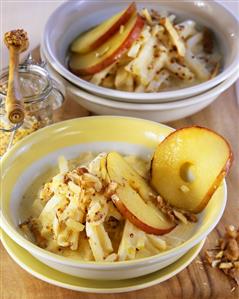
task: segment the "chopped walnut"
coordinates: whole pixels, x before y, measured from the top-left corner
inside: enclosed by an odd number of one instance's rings
[[[104,194],[107,198],[111,198],[111,197],[115,192],[117,188],[118,184],[115,182],[111,181],[107,186],[105,190]]]
[[[233,264],[230,262],[223,262],[219,264],[219,269],[229,269],[233,267]]]
[[[226,229],[226,236],[230,238],[235,238],[236,240],[238,233],[233,225],[229,225]]]
[[[82,166],[80,168],[79,166],[76,170],[77,174],[79,175],[83,175],[85,173],[89,173],[89,171],[86,167]]]
[[[237,262],[234,262],[234,265],[236,269],[239,269],[239,261],[235,261]]]
[[[220,264],[220,260],[212,260],[211,264],[214,269],[216,267]]]
[[[224,253],[225,258],[227,258],[229,260],[233,261],[237,261],[239,258],[239,245],[236,240],[237,239],[230,238],[229,240],[228,238],[228,243],[226,249]]]
[[[181,222],[185,224],[189,221],[190,222],[197,222],[197,218],[196,215],[187,211],[173,207],[169,204],[159,195],[155,197],[155,195],[151,194],[149,195],[155,199],[156,199],[157,205],[161,211],[167,215],[169,219],[176,223],[177,223]]]
[[[153,9],[151,9],[151,16],[153,20],[158,20],[158,22],[161,18],[160,14],[155,10]]]
[[[235,281],[238,286],[239,284],[239,228],[238,230],[233,226],[231,225],[226,228],[226,231],[224,237],[219,239],[218,245],[215,249],[211,250],[207,250],[205,254],[207,262],[213,267],[222,270],[225,274],[229,276]]]
[[[174,210],[173,213],[176,218],[183,223],[186,224],[188,223],[187,218],[183,215],[184,214],[176,210]]]
[[[71,180],[69,176],[66,174],[65,173],[64,178],[63,180],[64,184],[68,184]]]

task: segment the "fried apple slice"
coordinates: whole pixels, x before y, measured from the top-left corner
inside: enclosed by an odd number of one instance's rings
[[[208,129],[195,126],[181,129],[174,132],[165,138],[163,142],[159,144],[154,154],[151,165],[151,184],[167,202],[176,207],[182,209],[195,213],[199,213],[203,210],[214,193],[219,186],[229,170],[232,162],[232,152],[228,143],[223,137]]]

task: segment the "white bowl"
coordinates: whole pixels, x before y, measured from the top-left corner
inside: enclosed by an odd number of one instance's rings
[[[225,207],[227,195],[225,180],[215,193],[207,206],[199,216],[199,220],[194,226],[179,226],[170,233],[177,237],[184,238],[185,242],[154,256],[137,260],[112,263],[108,262],[85,262],[57,255],[39,247],[24,238],[18,226],[20,219],[20,206],[22,202],[22,197],[26,190],[39,175],[51,167],[56,165],[58,156],[63,155],[68,159],[79,156],[81,152],[92,151],[98,152],[116,150],[124,154],[132,154],[149,158],[160,141],[164,139],[173,129],[164,125],[140,119],[103,116],[105,117],[92,117],[75,119],[58,123],[42,129],[28,136],[11,148],[9,152],[1,160],[1,170],[2,174],[0,182],[5,191],[0,193],[1,205],[1,225],[4,231],[18,244],[38,259],[50,267],[71,275],[94,279],[104,279],[113,280],[130,278],[148,274],[160,269],[172,263],[205,238],[215,226],[220,219]]]
[[[137,93],[118,91],[97,86],[79,78],[68,70],[66,64],[66,56],[70,44],[79,33],[84,31],[97,24],[106,18],[126,7],[130,1],[117,2],[108,0],[94,2],[88,1],[73,1],[65,3],[56,10],[50,17],[45,28],[42,43],[43,51],[47,59],[56,71],[75,85],[95,94],[117,100],[129,102],[139,102],[143,103],[164,102],[193,96],[201,93],[214,87],[228,78],[239,69],[239,45],[238,41],[239,37],[238,24],[236,17],[222,5],[216,2],[203,0],[186,2],[176,1],[135,1],[139,8],[146,7],[158,9],[166,9],[179,15],[183,18],[191,18],[211,28],[216,34],[220,44],[224,59],[224,64],[222,72],[214,78],[201,84],[191,87],[173,91],[153,93]]]
[[[68,96],[73,99],[89,111],[99,115],[118,115],[135,117],[147,119],[160,122],[168,122],[183,118],[193,114],[203,109],[217,99],[217,97],[236,81],[239,76],[238,72],[231,75],[231,77],[215,87],[207,91],[200,95],[177,101],[167,103],[151,104],[128,103],[121,101],[117,101],[91,94],[72,84],[57,73],[48,62],[47,68],[53,78],[63,86],[65,86]],[[42,54],[43,59],[45,59],[44,54]]]

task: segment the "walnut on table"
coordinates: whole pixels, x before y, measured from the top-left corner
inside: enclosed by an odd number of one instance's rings
[[[226,231],[224,236],[218,240],[218,246],[211,250],[207,250],[205,254],[207,262],[214,268],[217,268],[224,272],[227,276],[231,277],[235,282],[238,287],[239,285],[239,227],[237,230],[233,225],[229,225],[231,226],[226,227]]]

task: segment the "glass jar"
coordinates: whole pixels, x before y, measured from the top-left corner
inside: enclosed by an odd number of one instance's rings
[[[15,125],[9,122],[6,115],[5,104],[8,80],[8,70],[4,70],[0,78],[0,153],[0,157],[14,144],[19,140],[40,128],[41,128],[53,123],[53,112],[62,106],[64,100],[64,96],[60,90],[60,86],[54,81],[50,77],[46,69],[42,65],[25,63],[25,64],[19,66],[20,85],[24,103],[25,116],[23,123]]]

